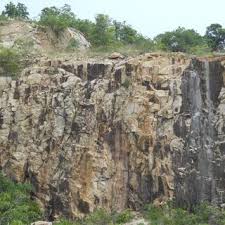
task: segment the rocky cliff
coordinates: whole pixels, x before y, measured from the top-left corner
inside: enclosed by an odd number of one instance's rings
[[[148,202],[160,203],[174,198],[177,203],[190,207],[201,201],[208,200],[214,204],[223,204],[225,200],[225,166],[224,161],[225,141],[225,91],[223,77],[224,70],[222,58],[208,59],[192,59],[180,54],[147,54],[134,58],[111,60],[66,61],[54,60],[41,61],[36,66],[24,70],[20,78],[9,83],[0,95],[0,167],[4,173],[16,181],[31,182],[34,187],[33,195],[44,209],[47,217],[51,220],[60,215],[72,217],[85,215],[100,206],[110,211],[119,211],[128,207],[138,209]]]
[[[67,28],[57,36],[51,29],[39,26],[34,23],[22,21],[12,20],[8,20],[0,23],[0,46],[11,48],[16,48],[14,47],[25,49],[30,53],[33,52],[37,53],[37,51],[43,52],[56,51],[64,50],[71,47],[71,45],[75,45],[76,49],[83,50],[88,49],[91,45],[85,38],[83,34],[77,30],[73,28]]]

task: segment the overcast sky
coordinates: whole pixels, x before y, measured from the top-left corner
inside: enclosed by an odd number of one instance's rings
[[[202,35],[205,31],[205,28],[212,23],[219,23],[225,26],[225,0],[150,0],[19,0],[19,1],[27,6],[32,17],[37,17],[42,8],[55,5],[59,7],[65,4],[71,5],[72,9],[78,17],[94,20],[94,16],[99,13],[104,13],[110,15],[111,18],[121,21],[125,21],[146,36],[153,37],[158,34],[167,31],[173,30],[179,26],[183,26],[187,28],[192,28],[201,33]],[[1,11],[6,3],[11,2],[8,0],[0,0],[0,9]],[[13,0],[12,1],[17,4],[18,0]]]

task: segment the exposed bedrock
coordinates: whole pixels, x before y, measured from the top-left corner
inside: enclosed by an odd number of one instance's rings
[[[16,181],[31,182],[34,187],[33,195],[44,209],[47,217],[51,219],[61,215],[72,217],[82,216],[101,206],[110,211],[120,211],[128,207],[138,209],[148,202],[159,204],[175,197],[177,204],[185,204],[190,207],[200,201],[208,200],[216,204],[223,204],[225,200],[225,167],[224,163],[225,143],[225,95],[223,77],[224,68],[222,59],[209,60],[190,59],[183,55],[147,54],[135,58],[119,60],[58,61],[42,61],[34,67],[25,69],[20,79],[11,81],[0,94],[0,167],[4,173]]]
[[[224,126],[224,94],[223,73],[224,69],[220,61],[192,60],[191,65],[183,72],[181,89],[182,91],[182,105],[180,114],[176,119],[174,126],[175,134],[179,137],[183,147],[179,149],[178,154],[175,154],[173,163],[175,174],[175,196],[180,206],[185,204],[190,207],[197,203],[204,201],[208,201],[214,204],[223,204],[225,200],[225,194],[224,196],[225,186],[224,155],[225,147],[224,143],[225,139]]]

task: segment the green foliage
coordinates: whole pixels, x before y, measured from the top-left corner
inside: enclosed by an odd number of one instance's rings
[[[20,56],[17,51],[13,50],[14,49],[5,48],[1,47],[3,48],[0,48],[0,75],[3,76],[13,76],[17,75],[17,74],[20,70]]]
[[[111,222],[111,217],[105,210],[101,209],[100,209],[98,210],[97,210],[93,213],[92,213],[85,218],[83,222],[83,224],[88,225],[94,225],[98,224],[99,225],[103,225],[110,224]]]
[[[207,27],[206,33],[205,36],[209,47],[212,48],[213,51],[215,51],[224,49],[225,41],[225,29],[219,24],[211,24],[211,25]]]
[[[69,5],[65,5],[61,8],[51,7],[44,8],[41,13],[39,23],[40,25],[50,27],[57,35],[64,30],[69,27],[74,23],[75,18],[75,14],[71,11],[71,7]]]
[[[126,88],[127,89],[128,89],[131,83],[129,79],[125,79],[125,80],[122,84],[122,86]]]
[[[118,225],[121,224],[121,225],[129,222],[133,219],[133,216],[130,210],[126,210],[118,214],[117,212],[114,216],[114,219],[113,219],[116,225],[117,223]]]
[[[207,224],[207,223],[219,225],[224,225],[225,223],[225,211],[216,206],[213,206],[205,202],[201,204],[194,209],[195,214],[197,215],[198,219],[201,223],[203,223]]]
[[[97,14],[94,22],[86,19],[79,19],[72,11],[69,5],[65,4],[62,8],[52,7],[44,8],[41,12],[38,25],[51,28],[57,36],[68,27],[74,28],[82,32],[86,38],[91,44],[95,52],[125,51],[129,54],[135,52],[140,54],[145,52],[163,50],[163,51],[180,52],[184,52],[197,55],[209,55],[213,51],[219,51],[224,50],[225,44],[225,29],[219,24],[212,24],[207,27],[205,36],[202,36],[192,29],[186,29],[182,27],[179,27],[175,30],[158,35],[152,40],[142,35],[125,21],[121,22],[116,20],[112,20],[108,15],[102,14]],[[21,3],[15,5],[12,1],[5,6],[5,9],[0,17],[0,24],[9,18],[19,18],[28,19],[29,14],[25,5]],[[78,45],[74,40],[71,40],[66,50],[76,50]]]
[[[117,40],[122,42],[126,44],[133,44],[137,41],[138,37],[138,34],[136,30],[134,29],[129,25],[127,25],[125,21],[122,23],[115,20],[113,22],[115,29],[115,35]]]
[[[127,210],[121,213],[117,213],[111,214],[107,213],[105,210],[101,209],[99,209],[89,215],[83,219],[75,221],[71,221],[63,219],[58,222],[55,222],[54,225],[121,225],[131,221],[133,218],[131,211]]]
[[[96,21],[91,37],[92,43],[96,46],[109,46],[115,43],[114,32],[114,28],[112,25],[111,20],[108,15],[100,14],[98,14],[95,19]]]
[[[44,8],[41,13],[39,23],[40,25],[50,27],[57,35],[68,27],[72,27],[82,32],[85,36],[91,43],[94,47],[113,48],[117,48],[118,46],[129,45],[134,45],[141,48],[149,48],[150,42],[152,46],[152,42],[148,39],[144,38],[142,35],[138,34],[138,32],[125,22],[121,23],[114,20],[113,23],[108,15],[100,14],[96,15],[94,23],[88,20],[77,19],[75,15],[71,10],[70,5],[66,5],[61,8],[52,7],[48,8]]]
[[[37,220],[41,218],[41,213],[36,203],[30,199],[30,194],[31,188],[29,185],[23,184],[17,184],[7,179],[0,173],[0,224],[3,225],[26,225]]]
[[[204,44],[193,46],[195,47],[190,48],[189,53],[194,54],[198,56],[208,56],[212,55],[212,52],[210,47],[208,47],[208,46],[205,42]]]
[[[8,19],[8,17],[4,15],[0,15],[0,22],[7,21]]]
[[[148,205],[145,210],[144,213],[145,218],[153,225],[206,225],[213,224],[220,225],[224,224],[225,220],[225,212],[222,210],[216,207],[210,205],[206,203],[203,203],[196,207],[193,211],[194,212],[190,212],[184,209],[179,208],[175,208],[169,205],[165,205],[161,207],[156,207],[152,205]]]
[[[13,2],[8,3],[5,7],[5,9],[2,13],[3,16],[6,16],[10,18],[17,18],[28,19],[29,13],[27,10],[27,8],[24,4],[20,3],[19,2],[16,6]]]
[[[15,41],[13,47],[15,52],[16,51],[19,57],[20,54],[20,57],[24,57],[28,55],[32,52],[33,49],[34,51],[34,41],[33,39],[25,38],[27,39],[20,38]]]
[[[76,225],[76,223],[75,222],[71,222],[71,221],[65,219],[61,219],[61,220],[53,224],[56,225]]]
[[[76,39],[72,38],[74,39],[71,39],[67,47],[67,50],[74,50],[79,48],[79,43]]]
[[[195,31],[191,29],[187,29],[179,27],[174,31],[170,32],[166,32],[157,36],[155,39],[155,40],[157,47],[161,49],[166,51],[179,52],[189,52],[191,48],[192,48],[203,43],[203,38]]]
[[[8,19],[9,18],[4,15],[0,15],[0,26],[5,24],[8,20]]]
[[[73,24],[72,26],[84,34],[87,39],[92,42],[92,35],[94,31],[95,27],[95,23],[94,23],[91,21],[86,19],[84,20],[80,19],[76,19]]]

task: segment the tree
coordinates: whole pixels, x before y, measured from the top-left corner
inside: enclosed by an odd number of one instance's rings
[[[18,17],[26,19],[28,19],[29,13],[26,6],[24,4],[20,3],[18,3],[16,9],[17,7],[17,11]]]
[[[180,27],[175,30],[171,32],[166,32],[155,37],[157,38],[154,39],[159,48],[160,48],[164,50],[175,52],[189,52],[190,49],[198,45],[201,45],[203,42],[203,38],[197,32],[192,29],[187,29]]]
[[[93,30],[92,36],[92,40],[95,46],[106,46],[112,44],[114,41],[115,43],[115,30],[108,15],[100,14],[98,14],[95,19],[95,26]]]
[[[225,29],[219,24],[211,24],[211,25],[207,27],[206,33],[205,35],[207,42],[209,46],[210,47],[211,47],[213,51],[215,51],[219,50],[224,49],[225,43]]]
[[[29,13],[27,10],[27,8],[24,4],[20,3],[19,2],[16,6],[14,3],[11,2],[9,3],[5,6],[5,10],[2,13],[2,15],[12,18],[17,18],[28,19]]]
[[[76,19],[73,25],[71,26],[75,28],[84,34],[86,38],[90,41],[91,41],[91,38],[94,31],[95,25],[96,24],[91,21],[86,19],[84,20],[80,19]]]
[[[5,6],[5,9],[2,13],[2,15],[9,16],[7,17],[15,18],[17,16],[17,12],[16,5],[13,3],[11,2]]]
[[[115,34],[116,40],[120,41],[121,37],[121,35],[122,23],[115,20],[114,19],[113,24],[115,28]]]
[[[124,22],[121,28],[120,35],[120,40],[126,44],[132,44],[136,42],[138,37],[138,34],[136,30],[131,27],[131,26],[126,24],[126,22]]]
[[[75,14],[71,11],[71,7],[67,4],[62,7],[63,8],[50,7],[44,8],[41,13],[39,22],[41,25],[50,27],[58,36],[60,32],[71,26],[75,23]]]
[[[115,20],[114,19],[113,24],[115,28],[115,35],[117,40],[123,42],[125,44],[131,44],[135,43],[138,39],[139,37],[138,32],[129,25],[127,25],[125,21],[122,23]]]

